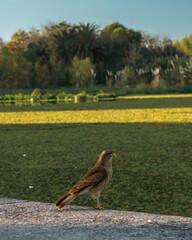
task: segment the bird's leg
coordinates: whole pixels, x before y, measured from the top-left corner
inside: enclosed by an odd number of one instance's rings
[[[98,196],[97,198],[97,205],[96,209],[100,209],[101,210],[105,208],[100,207],[99,198]]]
[[[97,207],[95,208],[100,209],[99,197],[98,199],[97,197]]]

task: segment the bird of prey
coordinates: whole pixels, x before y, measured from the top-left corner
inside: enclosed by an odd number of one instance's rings
[[[60,211],[62,207],[63,207],[70,204],[75,198],[81,195],[86,194],[90,194],[95,198],[97,199],[97,209],[101,209],[99,202],[99,197],[103,189],[109,181],[112,176],[112,158],[115,154],[111,151],[110,150],[106,150],[101,153],[101,154],[97,162],[93,168],[87,172],[87,173],[71,190],[59,198],[56,202],[56,206]]]

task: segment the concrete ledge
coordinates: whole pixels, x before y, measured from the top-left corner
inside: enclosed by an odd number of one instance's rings
[[[13,240],[17,239],[22,240],[34,239],[41,240],[53,239],[57,240],[66,239],[89,239],[93,240],[98,239],[128,239],[135,240],[144,239],[149,240],[153,239],[164,240],[168,239],[185,240],[192,240],[192,218],[149,214],[143,213],[123,211],[105,210],[96,210],[91,208],[75,206],[68,206],[65,211],[60,212],[55,208],[55,204],[35,202],[25,201],[13,199],[8,199],[0,198],[0,240]]]

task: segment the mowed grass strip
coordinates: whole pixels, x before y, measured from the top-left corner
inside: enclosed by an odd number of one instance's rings
[[[164,122],[167,123],[192,123],[192,108],[163,108],[161,109],[156,108],[152,109],[124,109],[102,110],[88,110],[50,111],[44,111],[18,112],[0,112],[0,124],[26,124],[45,123],[43,124],[50,123],[132,123],[137,122],[160,123]]]

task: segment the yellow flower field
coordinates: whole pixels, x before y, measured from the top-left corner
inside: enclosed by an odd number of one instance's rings
[[[164,122],[169,123],[192,123],[192,108],[156,108],[152,109],[126,109],[104,110],[79,110],[57,111],[44,111],[22,112],[0,112],[0,124],[25,124],[48,123],[128,123],[139,122],[160,123]]]
[[[192,94],[165,94],[167,95],[163,94],[152,94],[148,95],[144,95],[130,96],[129,95],[127,96],[121,96],[117,98],[120,99],[150,99],[154,98],[152,99],[157,98],[191,98],[192,96]]]

